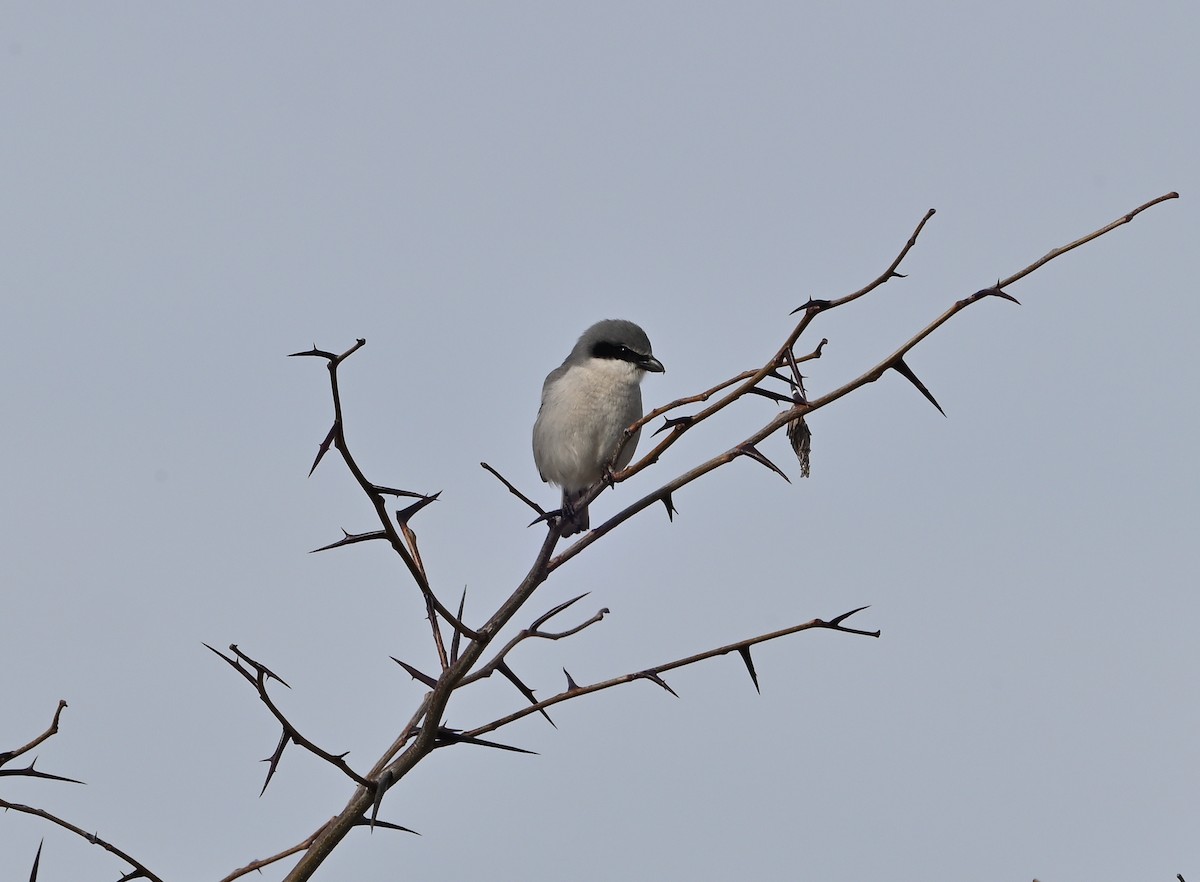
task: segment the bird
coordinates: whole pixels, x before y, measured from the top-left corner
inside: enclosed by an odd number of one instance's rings
[[[639,325],[627,320],[609,319],[597,322],[584,331],[562,364],[547,375],[543,385],[540,408],[532,432],[533,459],[543,481],[562,488],[562,509],[558,512],[564,538],[590,529],[587,505],[578,503],[580,495],[604,476],[624,437],[625,430],[643,416],[640,384],[647,372],[660,373],[666,369],[654,355],[647,334]],[[614,469],[624,468],[633,458],[641,428],[633,433],[612,464]]]

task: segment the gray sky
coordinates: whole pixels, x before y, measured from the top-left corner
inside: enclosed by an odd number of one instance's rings
[[[1001,4],[104,4],[10,4],[0,16],[0,212],[3,614],[0,645],[0,748],[43,730],[59,697],[70,702],[61,734],[39,750],[39,766],[89,784],[5,781],[4,796],[41,805],[118,842],[169,879],[211,879],[300,840],[345,803],[349,784],[293,749],[264,797],[257,795],[278,732],[243,683],[200,645],[238,643],[293,684],[280,701],[309,736],[365,769],[389,742],[421,692],[387,657],[433,664],[417,594],[385,548],[305,552],[372,523],[370,510],[335,460],[304,477],[330,416],[325,368],[285,353],[369,341],[342,370],[350,441],[379,482],[444,494],[416,523],[432,579],[447,600],[469,585],[468,620],[506,596],[542,538],[523,508],[477,465],[485,459],[548,506],[528,449],[542,379],[594,319],[625,316],[644,325],[669,372],[645,382],[653,406],[763,362],[788,332],[794,305],[855,290],[885,268],[928,207],[938,211],[904,268],[910,275],[814,326],[830,342],[809,387],[828,391],[878,361],[952,302],[1169,189],[1183,195],[1012,287],[1024,305],[981,302],[922,345],[908,360],[948,412],[945,420],[894,376],[813,417],[813,477],[801,481],[782,437],[763,448],[795,477],[792,486],[743,461],[678,494],[675,524],[653,509],[563,569],[537,596],[526,619],[583,590],[582,617],[605,605],[613,615],[574,640],[524,649],[514,664],[539,693],[615,675],[807,619],[872,604],[858,621],[883,639],[803,634],[759,650],[760,697],[734,657],[668,677],[681,700],[641,682],[559,708],[556,731],[534,716],[504,732],[538,757],[463,748],[439,752],[385,800],[383,815],[424,835],[354,833],[320,878],[685,879],[1163,880],[1200,877],[1197,528],[1196,381],[1197,14],[1193,3]],[[24,878],[43,834],[43,880],[116,878],[119,863],[46,825],[11,813],[0,818],[0,878]],[[756,398],[675,447],[659,466],[596,503],[599,518],[755,430],[776,411]],[[450,708],[450,725],[474,726],[523,702],[505,683],[477,687]]]

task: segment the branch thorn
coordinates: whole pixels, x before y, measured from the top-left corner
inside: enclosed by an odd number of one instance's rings
[[[536,631],[549,620],[567,609],[578,601],[587,597],[590,592],[589,591],[561,603],[537,618],[530,626],[529,631]]]
[[[336,419],[328,434],[321,444],[308,474],[309,477],[314,473],[317,466],[331,447],[334,440],[335,440],[338,426]]]
[[[793,315],[799,312],[812,309],[819,310],[828,308],[832,305],[832,301],[825,299],[816,299],[810,298],[807,302],[791,311],[788,315]]]
[[[668,492],[660,499],[667,511],[669,521],[673,523],[673,515],[678,512],[673,503],[672,494]]]
[[[663,425],[654,431],[653,436],[665,431],[680,426],[689,427],[693,424],[695,419],[693,415],[686,415],[686,416],[671,418],[665,416]]]
[[[372,808],[370,822],[370,829],[373,830],[378,823],[377,818],[379,809],[384,795],[395,779],[394,774],[390,769],[382,774],[378,780],[374,782],[374,789],[372,803]]]
[[[934,407],[944,416],[946,415],[944,411],[934,397],[906,363],[903,358],[899,358],[890,366],[899,374],[909,380]]]
[[[460,629],[454,628],[451,644],[451,663],[456,662],[458,659],[461,635]],[[459,622],[462,622],[465,605],[465,600],[467,587],[464,585],[456,617]]]
[[[680,696],[654,671],[647,670],[638,673],[634,675],[634,679],[647,679],[664,689],[677,698]]]
[[[744,662],[755,687],[757,692],[761,694],[759,683],[753,661],[751,655],[749,646],[743,646],[738,649],[739,654]]]
[[[744,455],[758,462],[779,475],[790,484],[790,478],[777,466],[768,458],[763,454],[752,444],[739,445],[735,448],[739,454]]]
[[[525,754],[538,755],[535,751],[525,749],[464,734],[459,730],[452,729],[448,727],[438,727],[435,742],[435,747],[442,747],[460,743],[469,744]]]
[[[412,517],[423,508],[438,499],[442,491],[438,491],[437,493],[420,498],[417,502],[397,511],[395,516],[398,524],[404,527]]]
[[[793,403],[792,396],[766,389],[760,388],[756,386],[747,390],[749,393],[761,396],[777,402],[785,402],[789,404]]]
[[[506,662],[502,662],[497,666],[497,670],[504,676],[524,695],[531,705],[536,705],[538,702],[534,695],[533,691],[518,678]],[[557,727],[544,708],[539,708],[539,712],[555,729]]]
[[[263,785],[260,791],[260,797],[264,794],[270,781],[275,773],[277,769],[283,753],[287,745],[291,740],[288,733],[285,729],[281,735],[280,741],[272,755],[261,761],[269,763],[268,771]]]
[[[32,866],[30,877],[30,882],[37,882],[40,860],[44,843],[44,837],[39,843],[39,845],[35,855],[35,859]]]
[[[430,676],[420,671],[411,665],[394,657],[390,658],[402,667],[411,675],[413,679],[420,681],[431,689],[437,687],[437,680]]]

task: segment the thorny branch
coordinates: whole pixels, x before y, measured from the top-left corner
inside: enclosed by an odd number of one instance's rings
[[[58,732],[62,711],[68,706],[65,700],[60,700],[55,711],[50,725],[45,731],[21,747],[6,751],[0,752],[0,777],[29,777],[73,783],[84,783],[77,780],[41,771],[34,768],[37,759],[31,761],[28,766],[20,768],[3,769],[6,764],[39,746]]]
[[[485,462],[481,464],[547,524],[544,540],[524,578],[477,629],[464,624],[465,588],[455,613],[444,604],[430,583],[410,521],[439,495],[396,489],[370,481],[356,462],[347,443],[338,372],[343,363],[366,344],[363,338],[340,354],[316,348],[291,355],[326,360],[334,412],[333,424],[321,443],[311,469],[334,447],[375,510],[378,527],[358,533],[348,533],[317,551],[377,540],[386,541],[402,561],[425,604],[438,668],[427,674],[405,660],[394,660],[427,688],[407,722],[366,774],[353,771],[342,756],[327,752],[303,736],[278,708],[268,690],[269,680],[281,678],[231,644],[229,656],[209,647],[249,683],[282,729],[263,787],[271,781],[286,745],[296,743],[344,773],[356,786],[345,808],[303,839],[268,858],[257,859],[224,877],[228,882],[297,854],[301,856],[286,878],[290,882],[309,879],[353,827],[365,825],[408,830],[377,819],[383,796],[435,749],[464,744],[510,751],[529,751],[479,737],[536,712],[548,718],[548,707],[643,678],[674,694],[662,674],[736,651],[757,690],[760,684],[750,651],[756,645],[815,628],[878,638],[880,632],[853,628],[844,623],[867,607],[859,607],[829,620],[815,619],[581,687],[567,674],[567,688],[540,701],[512,668],[509,656],[527,640],[564,640],[604,620],[607,608],[563,630],[545,630],[544,625],[583,598],[584,594],[549,609],[500,645],[496,639],[555,570],[644,509],[659,502],[674,516],[673,493],[723,465],[744,457],[788,478],[757,446],[765,439],[785,427],[805,470],[808,435],[804,417],[895,370],[937,407],[937,401],[905,361],[905,355],[958,313],[988,296],[1017,302],[1005,289],[1057,257],[1110,232],[1156,204],[1178,197],[1172,192],[1144,204],[1102,228],[1054,250],[1010,276],[957,301],[882,360],[843,385],[814,398],[808,395],[799,365],[820,358],[826,339],[798,355],[796,345],[819,315],[865,297],[892,279],[906,277],[898,270],[935,212],[927,211],[894,259],[869,284],[837,299],[809,300],[794,311],[802,314],[777,351],[762,365],[650,411],[626,435],[662,416],[661,439],[639,459],[588,490],[581,501],[588,504],[608,488],[657,463],[681,436],[747,395],[763,396],[785,406],[772,418],[739,443],[665,482],[556,553],[562,529],[554,513],[548,513]],[[458,690],[489,678],[498,672],[520,692],[527,703],[509,714],[465,731],[445,725],[448,703]],[[39,815],[81,835],[128,861],[136,870],[125,878],[159,879],[119,850],[43,811],[0,801],[0,806]],[[57,731],[58,712],[49,732],[20,749],[0,755],[0,766],[36,746]],[[393,515],[388,512],[388,496],[417,500]],[[34,771],[30,768],[7,773],[56,778]],[[682,407],[704,404],[697,412],[675,415]],[[442,632],[443,623],[451,628],[449,648]]]
[[[230,644],[229,649],[233,656],[227,656],[209,645],[203,645],[227,663],[247,681],[253,685],[260,699],[281,726],[283,731],[275,752],[267,761],[270,765],[260,794],[265,790],[276,771],[284,750],[288,743],[295,743],[331,765],[356,782],[364,786],[370,786],[370,782],[349,767],[344,758],[346,753],[335,755],[321,748],[307,738],[292,724],[275,703],[268,691],[267,684],[273,679],[290,689],[286,682],[264,665],[242,652],[236,644]]]
[[[151,882],[162,882],[161,878],[152,872],[143,864],[115,845],[102,838],[96,833],[91,833],[44,809],[13,802],[0,797],[0,809],[13,811],[38,817],[60,827],[105,850],[129,864],[133,869],[121,877],[121,882],[137,879],[145,879]],[[58,733],[62,711],[67,707],[66,701],[60,700],[50,725],[44,732],[23,746],[7,751],[0,752],[0,767],[37,747]],[[22,769],[0,770],[0,775],[29,777],[74,783],[83,783],[77,780],[34,770],[32,761],[28,767]],[[35,861],[32,878],[36,879],[37,868],[41,852],[40,847]]]
[[[391,521],[384,497],[388,495],[416,497],[430,502],[437,497],[404,490],[397,490],[375,484],[368,480],[351,454],[345,437],[343,412],[340,395],[338,369],[343,362],[366,344],[365,338],[359,338],[352,347],[339,355],[314,347],[310,350],[292,353],[290,357],[318,357],[326,360],[330,376],[331,392],[334,408],[334,419],[332,427],[321,445],[310,471],[311,475],[332,445],[337,448],[349,470],[374,507],[382,528],[380,533],[360,534],[352,541],[361,541],[365,538],[385,538],[405,564],[422,594],[444,620],[466,636],[474,638],[476,634],[459,622],[450,611],[443,606],[433,593],[415,547],[407,545]],[[347,542],[343,541],[318,550],[336,547]],[[435,621],[432,627],[436,631],[438,627]]]
[[[861,607],[842,614],[829,621],[818,619],[750,638],[639,671],[626,674],[586,686],[578,686],[568,674],[568,688],[554,696],[469,731],[465,735],[478,736],[493,731],[535,712],[542,712],[554,704],[642,679],[648,679],[675,694],[661,679],[662,673],[733,652],[739,652],[757,690],[758,682],[749,651],[752,646],[803,631],[815,629],[833,630],[845,633],[878,638],[882,632],[857,629],[843,626],[843,621],[868,607]]]
[[[518,645],[524,641],[533,638],[539,638],[553,641],[569,637],[600,621],[611,611],[607,608],[603,608],[581,624],[560,632],[547,632],[541,630],[541,626],[588,595],[584,594],[561,603],[536,619],[532,624],[515,635],[493,658],[473,673],[463,679],[460,685],[464,686],[487,677],[505,663],[506,657]]]
[[[57,706],[50,724],[45,731],[24,745],[12,750],[0,752],[0,767],[35,748],[58,733],[62,711],[68,707],[66,700],[60,700]]]
[[[741,443],[687,471],[623,509],[555,555],[560,533],[560,524],[486,463],[484,467],[549,524],[543,545],[524,579],[483,625],[473,632],[438,604],[436,610],[459,631],[449,656],[438,646],[441,674],[436,678],[396,659],[429,689],[405,729],[366,776],[374,787],[360,785],[341,813],[321,829],[287,878],[291,882],[308,879],[344,835],[369,812],[373,818],[385,793],[432,750],[449,743],[442,720],[451,696],[459,689],[499,672],[520,691],[529,704],[507,716],[459,734],[449,740],[459,744],[535,712],[543,714],[553,704],[639,679],[648,679],[670,691],[661,674],[736,650],[758,688],[758,677],[749,652],[753,645],[816,627],[875,636],[879,633],[850,628],[842,624],[856,609],[828,622],[819,619],[710,650],[652,668],[582,687],[568,678],[568,689],[550,698],[537,702],[531,689],[516,676],[507,659],[516,646],[532,638],[561,639],[602,620],[603,611],[574,628],[556,634],[540,630],[547,619],[564,611],[573,601],[555,608],[507,641],[484,662],[483,653],[554,570],[643,509],[659,501],[673,514],[672,493],[719,467],[743,456],[784,475],[756,446],[784,426],[794,428],[805,416],[894,370],[914,384],[933,404],[937,402],[903,360],[906,354],[953,315],[987,296],[1015,300],[1002,289],[1051,259],[1122,224],[1149,206],[1175,196],[1171,194],[1140,207],[1107,227],[1056,251],[997,285],[986,288],[960,300],[885,359],[842,387],[810,401],[797,365],[821,357],[824,339],[806,354],[795,353],[796,343],[818,315],[860,299],[894,278],[903,278],[898,269],[934,212],[926,213],[893,261],[879,276],[861,289],[834,300],[811,300],[800,308],[804,312],[777,352],[759,368],[741,373],[710,388],[651,411],[640,423],[645,423],[690,404],[713,401],[696,413],[667,419],[661,431],[666,435],[646,455],[611,478],[615,484],[654,464],[685,433],[746,395],[762,395],[789,405]],[[332,439],[348,460],[338,407]],[[434,594],[415,562],[409,566],[424,593]],[[588,491],[583,501],[590,502],[609,486],[602,481]],[[762,386],[764,381],[783,382],[788,392],[776,392]],[[373,485],[352,466],[360,485],[370,496]],[[459,654],[459,635],[468,639]],[[374,496],[378,510],[383,502]]]
[[[302,851],[310,846],[324,829],[324,825],[304,840],[268,857],[254,860],[223,877],[219,882],[231,882],[248,874],[260,871],[264,868]],[[370,822],[370,826],[397,830],[412,833],[416,832],[405,827],[382,821]],[[367,826],[368,822],[364,819],[359,822],[358,826]]]
[[[666,436],[637,462],[611,477],[615,484],[656,463],[681,435],[746,395],[759,393],[791,405],[738,445],[680,475],[635,502],[554,555],[560,535],[558,523],[551,517],[544,543],[532,567],[513,593],[469,641],[460,657],[451,652],[450,666],[432,684],[404,735],[391,746],[368,777],[377,782],[375,795],[360,787],[334,824],[326,828],[287,879],[307,879],[353,823],[368,808],[375,812],[384,792],[402,778],[435,745],[429,735],[442,716],[454,690],[502,670],[531,703],[515,713],[522,715],[544,711],[552,703],[587,693],[570,683],[567,692],[541,702],[533,702],[531,691],[507,667],[507,655],[537,629],[531,628],[513,638],[486,663],[481,663],[483,651],[548,576],[559,566],[654,502],[662,502],[670,515],[674,510],[671,493],[738,457],[746,457],[782,473],[755,445],[784,426],[794,429],[804,416],[879,378],[886,370],[895,370],[915,385],[932,403],[936,401],[904,361],[904,355],[956,313],[987,296],[1013,300],[1003,288],[1057,256],[1126,222],[1143,210],[1176,194],[1169,194],[1139,208],[1101,230],[1060,249],[1004,281],[959,301],[896,351],[851,382],[814,400],[808,399],[797,364],[820,357],[825,340],[803,355],[795,353],[796,343],[818,315],[864,297],[893,278],[904,278],[898,270],[934,212],[926,212],[896,257],[881,274],[864,287],[836,300],[811,300],[802,307],[803,315],[773,357],[755,371],[745,371],[700,393],[652,411],[642,422],[670,413],[680,407],[718,397],[697,413],[668,419],[663,428]],[[720,652],[738,651],[757,686],[757,677],[748,651],[755,641],[773,639],[796,631],[786,629],[673,663],[690,665]],[[661,668],[617,679],[622,682],[643,678],[661,682]],[[765,390],[760,384],[768,380],[784,382],[791,395]],[[511,492],[544,517],[541,508],[501,477]],[[589,490],[582,501],[590,502],[607,487],[603,481]],[[606,681],[586,689],[608,688],[619,683]],[[478,735],[484,729],[473,729],[466,734]],[[821,626],[808,623],[797,630]],[[803,431],[794,435],[803,443]],[[806,454],[797,444],[798,456]]]
[[[42,809],[15,803],[0,798],[0,809],[12,810],[39,817],[69,831],[82,839],[107,851],[135,868],[121,877],[121,882],[143,878],[149,882],[163,882],[162,878],[151,871],[144,865],[115,845],[102,838],[98,834],[89,832],[60,818],[49,812]]]
[[[851,381],[813,401],[800,401],[787,411],[783,411],[740,444],[681,475],[641,498],[578,539],[552,561],[552,568],[556,568],[634,515],[657,502],[663,502],[671,512],[673,492],[734,459],[757,452],[755,445],[784,426],[840,399],[859,388],[874,382],[891,368],[907,378],[936,406],[941,409],[904,361],[904,356],[923,340],[965,308],[989,296],[1016,302],[1015,298],[1001,290],[1052,260],[1129,222],[1140,213],[1157,204],[1179,196],[1172,192],[1145,203],[1102,228],[1054,250],[1000,282],[957,301],[889,356]],[[884,273],[862,289],[835,301],[809,301],[803,307],[804,315],[775,356],[733,391],[699,413],[670,425],[668,436],[648,453],[615,476],[615,482],[623,481],[651,465],[685,432],[752,390],[763,379],[771,375],[786,362],[798,338],[819,314],[863,296],[892,278],[904,278],[895,271],[932,214],[932,209],[923,218],[898,256]],[[583,497],[587,501],[594,499],[605,487],[597,484]]]

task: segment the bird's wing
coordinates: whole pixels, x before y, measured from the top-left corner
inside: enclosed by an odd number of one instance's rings
[[[545,379],[543,386],[540,406],[544,406],[545,404],[549,389],[552,384],[565,375],[568,369],[568,364],[564,363],[549,373]]]
[[[534,459],[541,479],[545,482],[549,481],[542,469],[539,459],[536,440],[538,431],[538,427],[542,419],[551,386],[567,372],[568,368],[567,363],[565,362],[549,373],[545,379],[537,418],[534,427]]]

